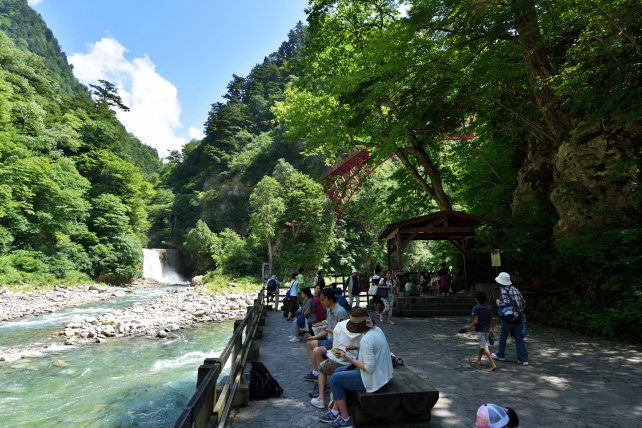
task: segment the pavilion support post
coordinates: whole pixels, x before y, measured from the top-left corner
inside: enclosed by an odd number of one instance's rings
[[[466,266],[467,252],[464,252],[463,255],[464,276],[465,282],[465,287],[466,291],[468,291],[467,278],[467,268]]]
[[[387,249],[386,254],[387,252],[387,269],[391,269],[391,254],[390,243],[390,239],[387,239],[386,241]]]

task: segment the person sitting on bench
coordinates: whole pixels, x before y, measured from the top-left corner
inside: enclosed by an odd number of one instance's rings
[[[331,377],[330,381],[334,402],[333,406],[319,418],[323,422],[332,422],[330,428],[345,427],[353,427],[353,420],[349,415],[347,407],[345,390],[364,390],[369,393],[377,391],[389,382],[393,375],[393,368],[388,343],[382,330],[376,326],[374,321],[363,308],[355,308],[350,313],[350,319],[346,325],[347,330],[354,333],[362,333],[363,337],[358,348],[358,357],[354,358],[347,354],[342,353],[342,361],[351,362],[355,369],[350,370],[346,367],[337,368]],[[356,346],[350,345],[346,347],[346,351],[354,350]]]

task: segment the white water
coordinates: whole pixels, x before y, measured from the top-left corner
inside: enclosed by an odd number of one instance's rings
[[[186,280],[177,272],[178,268],[178,254],[176,250],[141,249],[143,250],[144,260],[143,277],[153,279],[163,283],[182,283]],[[164,256],[165,263],[161,263],[161,251],[165,257]]]

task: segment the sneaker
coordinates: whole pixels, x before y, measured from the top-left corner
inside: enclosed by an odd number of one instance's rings
[[[519,361],[519,364],[526,366],[530,365],[527,363],[529,362],[525,362]]]
[[[315,384],[312,390],[309,391],[309,396],[312,397],[318,397],[319,395],[319,389],[318,384]]]
[[[289,342],[293,343],[300,342],[300,339],[297,337],[293,337],[289,339]]]
[[[374,312],[375,315],[379,315],[379,312],[377,311]]]
[[[323,397],[317,397],[311,399],[311,405],[315,407],[320,409],[324,409],[325,407],[325,403]]]
[[[337,417],[340,417],[340,413],[336,415],[334,414],[333,413],[331,409],[328,409],[319,419],[321,422],[330,423],[334,421]]]
[[[492,353],[492,358],[497,360],[500,361],[506,361],[506,358],[499,357],[494,353]]]
[[[339,414],[339,417],[334,420],[330,425],[329,427],[332,428],[352,428],[353,426],[353,421],[351,417],[350,417],[346,420],[344,420]]]
[[[294,321],[294,319],[290,318],[288,318],[287,321],[290,322]]]
[[[318,377],[313,375],[311,372],[303,376],[303,378],[305,381],[316,382],[318,381]]]
[[[383,317],[381,314],[379,319],[381,323],[382,321],[383,323]]]

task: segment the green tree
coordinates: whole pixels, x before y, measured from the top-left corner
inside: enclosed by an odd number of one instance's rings
[[[188,232],[186,240],[183,245],[184,249],[189,255],[194,264],[195,272],[200,273],[204,273],[208,270],[214,267],[214,261],[220,256],[221,250],[221,242],[216,234],[212,233],[208,226],[203,220],[199,219],[195,227]]]
[[[281,196],[282,189],[278,182],[272,177],[266,176],[256,186],[250,197],[250,205],[253,211],[250,217],[250,226],[253,234],[266,241],[268,250],[268,263],[273,267],[273,251],[274,241],[281,218],[285,210],[285,202]]]

